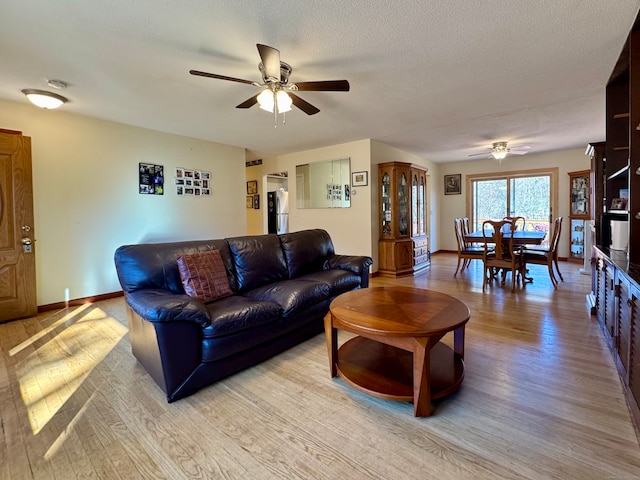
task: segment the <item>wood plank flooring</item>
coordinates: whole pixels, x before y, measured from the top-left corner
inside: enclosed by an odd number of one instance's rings
[[[640,449],[613,360],[597,322],[586,313],[585,298],[591,277],[579,274],[580,264],[560,262],[565,279],[554,291],[544,267],[531,266],[534,283],[512,294],[509,286],[494,285],[483,294],[480,263],[454,278],[455,254],[434,255],[431,270],[411,279],[372,279],[372,286],[397,284],[441,291],[467,302],[472,313],[466,332],[466,375],[460,391],[435,403],[432,418],[413,418],[413,405],[372,398],[349,387],[340,379],[330,379],[324,335],[318,336],[267,361],[206,388],[171,405],[131,354],[122,298],[42,314],[29,319],[0,325],[0,408],[1,418],[0,479],[146,478],[261,479],[628,479],[640,479]]]

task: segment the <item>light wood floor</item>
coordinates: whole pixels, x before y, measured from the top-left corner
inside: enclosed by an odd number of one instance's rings
[[[590,277],[578,274],[579,264],[560,263],[566,280],[554,291],[543,267],[531,266],[535,282],[512,295],[509,285],[482,292],[480,264],[454,279],[455,255],[434,255],[431,270],[417,277],[398,280],[373,279],[372,286],[395,283],[437,290],[458,297],[469,305],[472,313],[466,336],[466,376],[459,392],[435,404],[435,414],[429,418],[414,418],[412,405],[376,399],[355,391],[339,379],[330,379],[324,335],[318,336],[263,363],[206,388],[184,400],[168,405],[162,393],[131,355],[122,298],[44,314],[0,326],[0,410],[1,414],[0,479],[72,478],[381,479],[573,479],[640,478],[640,450],[616,370],[597,321],[586,314],[585,297]]]

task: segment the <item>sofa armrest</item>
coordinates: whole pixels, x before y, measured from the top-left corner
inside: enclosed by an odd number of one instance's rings
[[[361,287],[364,288],[368,287],[369,281],[369,269],[373,262],[372,258],[367,256],[359,256],[337,255],[337,254],[328,258],[324,263],[323,270],[337,269],[348,270],[361,277]]]
[[[129,293],[125,293],[125,297],[127,302],[133,310],[145,320],[153,322],[191,321],[199,324],[203,327],[209,326],[211,322],[210,316],[205,304],[185,294],[175,294],[166,290],[152,289],[135,290]]]

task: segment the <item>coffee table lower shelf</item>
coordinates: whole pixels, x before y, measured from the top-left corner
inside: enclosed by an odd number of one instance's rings
[[[354,337],[341,346],[338,353],[337,372],[349,385],[367,394],[384,399],[398,401],[413,402],[413,353],[362,337]],[[458,389],[464,377],[464,359],[447,345],[439,342],[430,350],[430,399],[435,399],[448,395]]]

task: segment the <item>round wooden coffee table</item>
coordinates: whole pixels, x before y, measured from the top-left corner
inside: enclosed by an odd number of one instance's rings
[[[438,292],[407,287],[376,287],[356,290],[340,295],[332,301],[329,312],[325,318],[325,331],[329,357],[331,377],[339,375],[350,385],[370,395],[390,400],[414,402],[414,416],[431,416],[431,400],[447,395],[458,389],[464,376],[464,339],[465,325],[470,317],[469,308],[462,302],[453,297]],[[338,330],[344,330],[358,335],[345,343],[338,349]],[[454,349],[439,341],[447,332],[454,332]]]

